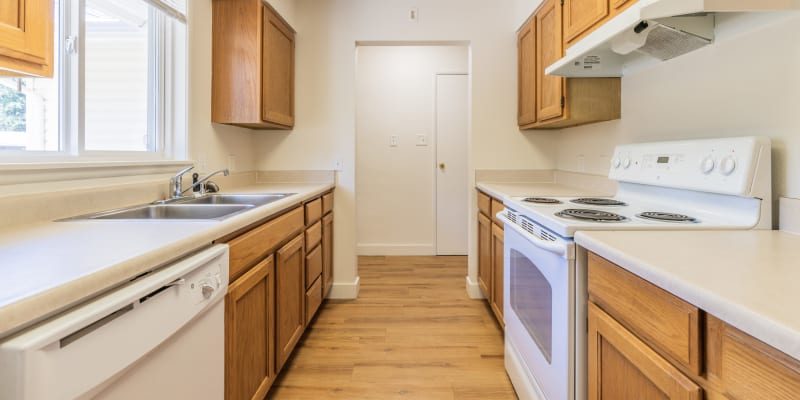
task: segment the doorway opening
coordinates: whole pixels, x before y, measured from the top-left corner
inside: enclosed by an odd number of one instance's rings
[[[358,255],[466,255],[468,251],[470,115],[469,45],[465,43],[385,43],[357,43],[356,54],[356,213]]]

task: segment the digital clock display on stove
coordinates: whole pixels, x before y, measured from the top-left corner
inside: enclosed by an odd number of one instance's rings
[[[659,156],[657,159],[657,163],[660,164],[664,164],[669,163],[669,157],[667,156]]]

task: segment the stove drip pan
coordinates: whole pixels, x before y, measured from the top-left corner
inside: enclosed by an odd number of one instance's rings
[[[572,203],[585,205],[602,206],[627,206],[627,203],[617,200],[610,198],[578,198],[570,200]]]
[[[605,223],[610,222],[623,222],[629,219],[621,215],[605,211],[588,209],[565,209],[554,214],[559,217],[586,221]]]
[[[696,223],[700,222],[696,218],[681,214],[674,213],[651,211],[653,212],[643,212],[635,215],[638,217],[643,219],[663,222],[680,223]]]
[[[522,201],[531,203],[540,204],[561,204],[563,203],[559,200],[551,198],[537,197],[527,197],[522,200]]]

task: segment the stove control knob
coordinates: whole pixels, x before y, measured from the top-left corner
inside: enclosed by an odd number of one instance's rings
[[[715,167],[715,162],[712,156],[707,156],[701,161],[701,165],[700,165],[702,173],[707,175],[708,174],[712,172]]]
[[[620,167],[621,163],[620,159],[618,157],[614,157],[611,162],[612,162],[612,166],[614,169],[618,169]]]
[[[630,167],[631,163],[631,159],[630,158],[626,158],[622,160],[622,165],[624,169],[628,169]]]
[[[213,294],[216,289],[211,283],[207,282],[206,282],[202,284],[201,289],[202,295],[205,299],[209,299]]]
[[[720,166],[722,174],[727,176],[733,173],[736,167],[736,163],[735,159],[731,156],[728,156],[723,159]]]

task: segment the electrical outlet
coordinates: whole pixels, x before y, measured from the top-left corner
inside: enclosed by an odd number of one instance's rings
[[[585,172],[585,158],[583,154],[581,154],[577,156],[577,172]]]
[[[335,160],[334,163],[334,170],[337,171],[342,171],[343,167],[343,161],[341,160]]]
[[[426,146],[428,145],[427,140],[427,135],[425,134],[417,134],[416,137],[416,146]]]
[[[227,167],[230,172],[233,172],[237,170],[237,160],[236,155],[228,155],[227,163]]]
[[[390,138],[390,146],[392,147],[396,147],[398,144],[398,135],[391,135]]]

